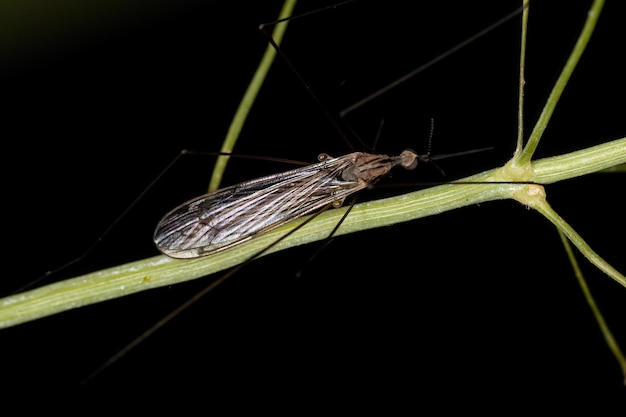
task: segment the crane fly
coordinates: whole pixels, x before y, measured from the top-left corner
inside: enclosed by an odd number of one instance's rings
[[[209,255],[247,241],[260,234],[267,232],[295,219],[326,207],[340,208],[347,197],[373,184],[383,177],[387,176],[394,167],[400,166],[408,170],[414,169],[420,161],[427,161],[430,157],[419,155],[411,150],[406,150],[397,156],[356,152],[335,158],[323,153],[318,156],[319,162],[299,168],[240,183],[190,200],[167,213],[157,226],[154,236],[154,242],[162,253],[174,258],[195,258]]]
[[[347,197],[375,183],[398,165],[410,170],[414,169],[420,161],[433,161],[429,154],[421,156],[411,150],[406,150],[396,156],[355,152],[335,158],[323,153],[318,156],[319,163],[230,186],[185,202],[165,215],[157,225],[153,238],[155,244],[162,253],[170,257],[186,259],[202,257],[221,251],[247,241],[258,235],[274,229],[292,220],[327,207],[341,207]],[[315,102],[326,112],[325,107],[308,86],[297,70],[268,33],[262,29],[272,46],[299,79],[304,83]],[[518,9],[444,54],[449,54],[520,13]],[[441,158],[486,150],[480,149],[467,152],[437,156]],[[413,76],[424,68],[420,68],[409,75]],[[364,101],[372,100],[372,95]]]
[[[433,156],[418,154],[408,148],[396,156],[356,152],[335,158],[323,153],[318,156],[319,162],[299,168],[263,177],[220,189],[185,202],[165,215],[158,224],[154,234],[154,242],[162,253],[173,258],[189,259],[207,256],[247,241],[260,234],[265,233],[295,219],[328,207],[340,208],[347,197],[372,185],[382,178],[389,175],[393,168],[400,166],[407,170],[414,170],[420,162],[431,162],[435,160],[484,151],[492,148],[482,148],[463,152]]]

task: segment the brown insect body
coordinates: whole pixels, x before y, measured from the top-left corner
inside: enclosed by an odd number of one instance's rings
[[[348,196],[369,186],[388,174],[398,164],[406,169],[415,169],[419,160],[425,159],[410,150],[406,150],[397,156],[356,152],[335,158],[321,153],[318,158],[320,162],[292,170],[233,185],[187,201],[164,216],[155,230],[154,241],[160,251],[168,256],[176,258],[195,258],[209,255],[247,241],[254,237],[302,216],[310,214],[327,206],[340,207]]]

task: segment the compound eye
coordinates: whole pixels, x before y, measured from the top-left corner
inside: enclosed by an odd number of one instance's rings
[[[418,164],[420,157],[417,153],[409,149],[407,149],[400,154],[400,165],[408,170],[412,170],[416,168]]]

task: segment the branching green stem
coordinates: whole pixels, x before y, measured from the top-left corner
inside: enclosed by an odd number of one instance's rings
[[[265,248],[305,220],[300,219],[237,247],[208,257],[191,260],[176,260],[161,255],[99,271],[0,299],[0,328],[11,326],[68,310],[150,289],[179,283],[219,272],[239,264]],[[519,199],[519,193],[528,185],[507,183],[503,184],[447,184],[390,198],[357,204],[338,230],[337,236],[417,219],[462,207],[499,199],[514,198]],[[538,161],[533,164],[534,175],[531,180],[543,185],[601,170],[622,163],[626,163],[626,137],[587,149]],[[264,255],[299,245],[325,239],[341,217],[345,208],[329,210],[270,249]],[[496,169],[462,179],[463,182],[477,182],[500,181],[499,170]],[[612,273],[614,279],[626,286],[622,278]]]
[[[500,199],[515,199],[534,208],[548,219],[580,249],[583,254],[608,275],[624,286],[626,282],[624,276],[604,262],[546,203],[543,185],[600,171],[626,163],[626,137],[575,152],[531,162],[531,157],[568,79],[586,44],[604,1],[595,0],[583,31],[569,60],[550,97],[526,147],[513,162],[502,167],[459,180],[465,184],[449,184],[357,205],[337,230],[336,236],[417,219],[462,207]],[[0,299],[0,329],[72,309],[132,294],[137,292],[187,281],[222,271],[244,262],[265,249],[306,220],[300,219],[234,248],[209,257],[190,260],[176,260],[161,255],[99,271]],[[343,215],[346,208],[325,211],[315,219],[263,253],[265,255],[299,245],[325,239]],[[521,179],[527,183],[514,183]],[[240,125],[232,130],[241,129]]]
[[[522,153],[517,156],[513,162],[514,165],[522,166],[530,162],[535,151],[562,94],[592,35],[604,4],[604,0],[595,0],[588,13],[585,24],[569,57],[561,73],[554,86],[534,128]]]

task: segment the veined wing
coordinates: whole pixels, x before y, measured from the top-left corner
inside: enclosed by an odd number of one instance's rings
[[[329,204],[340,205],[347,196],[365,187],[367,183],[357,178],[346,180],[344,170],[353,169],[356,160],[362,153],[355,153],[336,158],[320,155],[321,162],[300,168],[230,186],[188,201],[165,215],[156,228],[154,240],[160,251],[169,256],[176,258],[194,258],[208,255],[248,240],[260,233],[266,232],[299,217],[313,212]]]

